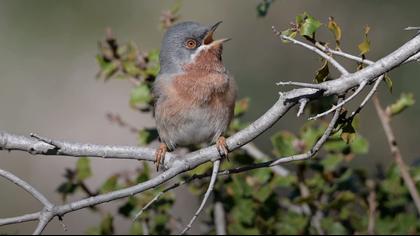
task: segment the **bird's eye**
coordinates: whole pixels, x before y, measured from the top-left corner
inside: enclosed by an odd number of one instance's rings
[[[193,39],[188,39],[185,43],[185,47],[189,49],[193,49],[197,47],[197,41]]]

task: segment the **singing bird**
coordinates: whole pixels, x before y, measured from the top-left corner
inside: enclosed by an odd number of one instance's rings
[[[154,113],[161,143],[156,152],[156,166],[158,171],[160,164],[164,162],[165,152],[174,150],[178,146],[185,146],[204,143],[215,143],[221,156],[227,158],[228,151],[224,134],[232,120],[236,96],[236,83],[223,64],[222,59],[223,44],[230,39],[226,38],[217,40],[213,38],[215,31],[221,22],[208,27],[195,22],[181,22],[168,29],[164,36],[160,53],[160,71],[153,85],[153,94],[155,102]]]

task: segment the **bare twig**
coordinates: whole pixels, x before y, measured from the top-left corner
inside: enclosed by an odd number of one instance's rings
[[[123,128],[126,128],[131,132],[136,134],[141,130],[139,129],[133,125],[130,124],[124,120],[122,118],[119,114],[109,112],[106,114],[106,118],[112,123],[114,123],[119,126]]]
[[[376,196],[375,185],[374,181],[370,180],[368,180],[367,184],[369,189],[368,202],[369,209],[368,226],[368,234],[373,235],[375,235],[375,231],[376,211],[377,205]]]
[[[0,169],[0,175],[13,183],[17,185],[33,196],[36,199],[40,202],[46,207],[48,208],[52,208],[53,204],[42,194],[37,190],[29,184],[23,180],[11,173],[7,171]]]
[[[241,147],[244,150],[251,156],[255,159],[261,161],[266,161],[268,160],[268,156],[259,149],[254,143],[251,142]],[[280,176],[286,176],[290,174],[290,171],[287,169],[281,166],[273,166],[271,168],[274,173]]]
[[[378,96],[373,96],[373,102],[379,118],[384,129],[388,142],[391,152],[400,170],[404,182],[408,189],[417,209],[418,214],[420,215],[420,197],[418,192],[414,181],[410,175],[407,167],[402,157],[399,147],[398,147],[394,133],[390,125],[390,115],[385,112],[381,105]]]
[[[374,85],[368,94],[356,110],[351,113],[350,118],[351,118],[358,114],[364,107],[367,103],[372,97],[375,93],[379,85],[383,79],[384,77],[384,75],[382,75],[376,80]]]
[[[332,112],[342,107],[347,103],[353,99],[355,97],[363,90],[367,83],[363,81],[359,86],[355,92],[353,94],[343,101],[334,106],[328,110],[317,115],[309,118],[309,120],[315,120]]]
[[[41,234],[44,229],[54,216],[54,215],[50,213],[54,206],[49,200],[33,187],[29,184],[23,180],[11,173],[7,171],[0,169],[0,176],[1,176],[12,182],[23,189],[27,192],[31,194],[34,198],[41,202],[44,206],[42,211],[38,213],[29,215],[25,215],[21,217],[11,218],[9,220],[5,219],[4,220],[0,219],[0,226],[3,225],[28,221],[36,220],[40,221],[36,229],[33,234],[36,235]]]
[[[288,36],[282,35],[280,31],[279,31],[273,26],[272,25],[272,29],[275,34],[279,37],[284,40],[289,41],[295,44],[299,45],[312,51],[319,55],[325,59],[333,65],[341,74],[345,75],[349,74],[347,70],[331,56],[327,54],[321,50],[316,47],[299,41],[294,39],[294,38]]]
[[[292,85],[302,87],[318,89],[322,90],[327,89],[321,84],[315,84],[299,82],[288,81],[286,82],[280,82],[276,83],[276,85],[283,86],[288,85]]]
[[[215,202],[214,207],[214,222],[216,230],[216,235],[226,235],[226,225],[225,212],[223,206],[224,205],[220,202]]]
[[[297,113],[297,117],[301,117],[299,116],[302,115],[304,111],[304,109],[308,101],[308,99],[304,98],[300,100],[299,101],[299,109]]]
[[[192,226],[192,225],[199,215],[203,209],[208,199],[214,188],[215,183],[216,181],[220,166],[220,160],[216,160],[213,165],[213,169],[211,178],[209,186],[201,203],[200,206],[195,213],[193,217],[188,224],[181,233],[183,236]]]
[[[420,30],[420,27],[406,27],[404,30],[408,31],[415,30]]]
[[[166,191],[161,191],[163,192],[160,192],[150,201],[137,213],[133,219],[134,222],[136,219],[142,215],[142,213],[146,210],[163,195]]]

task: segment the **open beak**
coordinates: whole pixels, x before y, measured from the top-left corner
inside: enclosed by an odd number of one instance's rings
[[[218,27],[222,22],[223,21],[219,21],[211,27],[209,31],[207,33],[203,40],[203,44],[206,45],[219,45],[232,39],[229,38],[225,38],[217,40],[214,40],[213,37],[214,33]]]

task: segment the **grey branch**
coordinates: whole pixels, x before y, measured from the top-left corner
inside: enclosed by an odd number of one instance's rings
[[[268,160],[268,156],[259,149],[258,148],[253,142],[251,142],[241,147],[244,150],[251,156],[255,159],[261,161],[266,161]],[[278,175],[282,176],[286,176],[290,174],[290,171],[287,169],[281,166],[275,166],[271,167],[272,171]]]
[[[192,218],[188,224],[181,233],[181,235],[184,235],[192,226],[192,225],[195,221],[203,209],[208,199],[214,188],[215,183],[217,178],[220,166],[220,160],[216,160],[213,164],[213,169],[211,179],[209,185],[209,186],[201,203],[199,207]]]
[[[370,84],[383,74],[402,64],[414,55],[420,52],[420,35],[416,35],[401,47],[369,66],[357,72],[344,75],[337,79],[319,83],[326,89],[322,90],[311,88],[299,88],[283,93],[275,104],[259,118],[247,127],[233,135],[226,140],[229,151],[233,151],[255,139],[265,131],[270,128],[304,97],[309,100],[315,100],[325,96],[337,95],[342,96],[348,91],[359,86],[363,83]],[[176,158],[176,155],[168,153],[164,166],[166,170],[151,179],[133,186],[123,189],[56,206],[49,210],[7,219],[0,219],[0,225],[38,220],[41,216],[45,219],[51,219],[56,216],[61,217],[68,213],[107,202],[138,194],[162,184],[182,173],[195,168],[200,165],[210,161],[215,161],[221,158],[215,145],[186,154],[183,158]],[[150,161],[154,161],[154,150],[149,148],[122,146],[112,146],[74,143],[59,141],[53,141],[55,145],[33,138],[0,132],[0,149],[9,150],[19,150],[34,154],[70,156],[78,157],[84,156],[108,158],[131,159]],[[329,135],[323,135],[310,152],[276,160],[265,164],[268,167],[291,161],[308,159],[322,146],[323,141],[327,139]],[[36,230],[41,231],[45,226],[41,224]],[[340,109],[336,109],[334,120]]]
[[[224,205],[220,202],[215,202],[214,207],[214,222],[216,230],[216,235],[225,235],[227,234],[226,229],[226,221],[225,212],[223,206]]]
[[[393,130],[390,125],[391,119],[390,115],[383,109],[377,96],[373,97],[373,102],[379,118],[383,127],[385,134],[387,138],[389,147],[397,165],[398,166],[403,180],[406,186],[407,187],[417,209],[418,214],[420,215],[420,195],[417,189],[416,184],[409,172],[409,170],[403,158],[400,150],[397,143]]]
[[[23,180],[11,173],[7,171],[0,169],[0,175],[23,189],[33,196],[33,197],[39,201],[44,205],[43,209],[38,213],[23,216],[15,218],[4,219],[0,219],[0,225],[3,225],[23,222],[31,220],[39,220],[39,224],[33,234],[37,235],[41,234],[44,229],[53,217],[54,215],[50,213],[54,206],[49,200],[33,187],[29,184]]]
[[[154,154],[155,150],[151,148],[143,147],[121,146],[100,145],[75,143],[53,140],[41,137],[32,133],[30,137],[11,134],[0,131],[0,149],[12,151],[17,150],[27,152],[34,155],[57,155],[73,157],[80,157],[87,156],[91,157],[108,158],[127,159],[151,161],[155,160]],[[171,158],[174,156],[169,152],[166,158]]]
[[[353,99],[355,97],[363,90],[367,83],[366,81],[362,81],[356,91],[350,96],[346,99],[336,105],[335,105],[330,109],[322,113],[318,114],[315,116],[309,118],[309,120],[315,120],[319,118],[329,114],[334,111],[342,107],[347,103]]]
[[[275,34],[282,39],[286,41],[289,41],[295,44],[299,45],[312,51],[316,53],[332,64],[340,73],[345,75],[348,74],[348,71],[339,63],[331,56],[327,54],[321,50],[314,46],[298,41],[291,37],[283,35],[273,26],[272,25],[272,29]]]
[[[44,205],[44,206],[48,208],[52,208],[53,204],[43,195],[33,187],[29,184],[23,180],[11,173],[7,171],[0,169],[0,175],[23,189]]]

